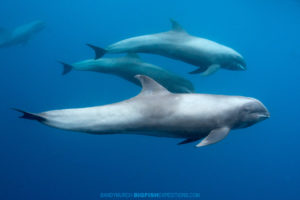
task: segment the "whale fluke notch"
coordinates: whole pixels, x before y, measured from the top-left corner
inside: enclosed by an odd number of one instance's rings
[[[32,120],[36,120],[40,122],[47,120],[43,117],[37,114],[30,113],[22,110],[21,109],[13,108],[12,109],[23,114],[23,115],[19,117],[22,118]]]
[[[172,30],[178,32],[186,32],[178,22],[171,18],[170,21],[172,26]]]
[[[136,75],[135,78],[137,78],[140,82],[142,86],[142,90],[140,94],[138,95],[150,95],[157,94],[155,95],[162,94],[169,94],[170,92],[165,88],[161,85],[151,78],[147,76],[143,75]]]
[[[95,46],[91,44],[85,44],[94,50],[95,54],[95,59],[98,59],[102,57],[106,54],[107,51],[104,49],[100,47]]]
[[[62,75],[65,75],[69,73],[70,71],[71,73],[72,67],[73,69],[72,65],[59,61],[58,62],[63,65],[63,70]]]

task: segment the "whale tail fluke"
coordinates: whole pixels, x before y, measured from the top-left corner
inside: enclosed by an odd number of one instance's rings
[[[36,120],[40,122],[45,121],[46,119],[38,114],[35,114],[24,111],[16,108],[11,108],[14,110],[23,114],[24,115],[20,116],[20,118],[32,120]]]
[[[95,54],[95,59],[98,59],[104,56],[107,52],[108,51],[100,47],[95,46],[90,44],[85,44],[94,50]]]
[[[63,70],[62,75],[65,75],[69,73],[69,71],[70,73],[73,68],[72,65],[59,61],[58,62],[63,65]]]

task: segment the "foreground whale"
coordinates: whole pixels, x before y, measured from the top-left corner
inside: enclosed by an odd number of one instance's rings
[[[228,47],[206,39],[193,36],[187,33],[178,23],[171,19],[172,27],[171,31],[156,34],[139,36],[123,40],[113,44],[104,49],[91,45],[96,52],[96,59],[107,53],[123,53],[127,52],[156,54],[179,60],[180,60],[198,67],[199,68],[191,72],[191,74],[202,73],[202,75],[208,75],[212,74],[221,68],[232,70],[246,70],[246,64],[242,56],[234,50]]]
[[[33,21],[33,22],[20,26],[11,31],[0,28],[0,47],[7,47],[20,44],[26,44],[31,37],[38,32],[40,32],[45,27],[45,23],[41,21]]]
[[[194,92],[193,84],[189,81],[177,75],[157,66],[147,63],[142,61],[137,54],[132,53],[120,58],[103,58],[94,60],[94,59],[85,60],[80,62],[75,63],[71,65],[65,63],[61,63],[64,65],[64,69],[63,74],[67,74],[69,72],[73,69],[83,71],[92,71],[112,74],[123,78],[139,86],[141,86],[140,82],[134,77],[139,74],[148,76],[154,79],[170,91],[176,93],[189,93]]]
[[[36,120],[46,125],[57,128],[72,131],[76,131],[97,134],[129,133],[162,137],[185,138],[180,144],[189,143],[204,138],[196,147],[204,146],[215,143],[226,137],[231,129],[244,128],[252,125],[269,117],[269,113],[264,105],[256,99],[238,96],[208,95],[210,94],[177,94],[171,93],[151,78],[137,74],[137,78],[141,83],[143,88],[139,95],[127,100],[121,102],[108,105],[94,107],[75,109],[54,110],[35,114],[16,109],[24,114],[21,118]]]

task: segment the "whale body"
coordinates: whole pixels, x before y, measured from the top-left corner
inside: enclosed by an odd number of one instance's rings
[[[23,114],[22,118],[36,120],[46,125],[57,128],[72,131],[76,131],[94,134],[112,134],[117,133],[124,134],[128,133],[155,136],[177,138],[185,138],[178,144],[183,144],[203,139],[196,147],[204,146],[215,143],[226,137],[231,129],[245,128],[265,119],[270,116],[269,112],[261,102],[255,99],[246,97],[188,93],[190,94],[175,94],[170,92],[151,78],[141,75],[136,75],[143,87],[142,91],[136,96],[130,99],[113,104],[86,108],[55,110],[35,114],[19,110]]]
[[[131,53],[123,57],[117,58],[110,58],[90,59],[75,63],[70,65],[63,62],[64,68],[63,74],[66,74],[72,70],[72,69],[82,71],[93,71],[103,73],[112,74],[118,76],[135,84],[141,86],[140,82],[134,77],[139,74],[148,76],[154,79],[170,91],[176,93],[189,93],[194,92],[194,86],[190,81],[183,78],[162,68],[155,65],[143,62],[137,54]]]
[[[242,56],[237,52],[231,48],[203,38],[193,36],[189,34],[175,21],[171,19],[172,26],[172,30],[167,32],[160,33],[135,37],[134,37],[120,41],[109,46],[104,49],[93,45],[96,52],[96,59],[107,53],[146,53],[155,54],[179,60],[196,66],[199,68],[189,73],[193,74],[200,73],[203,75],[208,75],[212,74],[221,68],[231,70],[246,70],[246,64]]]
[[[33,22],[20,26],[11,31],[1,28],[0,29],[0,47],[9,47],[15,45],[23,44],[23,45],[27,43],[33,35],[40,31],[44,29],[45,25],[46,24],[42,21],[33,21]]]

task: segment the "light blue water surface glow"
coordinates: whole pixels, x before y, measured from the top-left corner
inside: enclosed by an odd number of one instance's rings
[[[0,199],[44,199],[99,199],[100,192],[201,192],[201,199],[299,199],[300,187],[299,111],[300,43],[300,2],[296,0],[272,0],[260,1],[218,0],[203,1],[111,0],[102,1],[90,0],[46,0],[42,1],[30,0],[1,0],[0,5],[0,27],[11,28],[38,19],[46,21],[47,28],[36,35],[27,45],[0,49],[0,89],[1,93],[0,116],[1,131],[0,136]],[[35,112],[64,108],[85,107],[113,103],[136,95],[141,90],[136,86],[115,76],[88,72],[72,72],[63,78],[60,74],[63,68],[55,61],[62,60],[69,63],[93,57],[93,52],[84,44],[88,42],[104,47],[119,40],[138,35],[166,31],[170,29],[169,17],[176,19],[189,33],[219,42],[235,49],[245,57],[249,69],[245,72],[221,70],[209,77],[186,74],[196,68],[181,62],[153,55],[141,55],[143,59],[177,73],[191,80],[199,93],[206,93],[248,96],[258,98],[267,106],[271,114],[271,118],[250,128],[232,131],[226,139],[217,144],[197,149],[192,145],[177,146],[178,139],[159,138],[131,135],[114,135],[100,136],[64,131],[50,128],[32,121],[18,119],[18,114],[9,108],[16,107]]]

